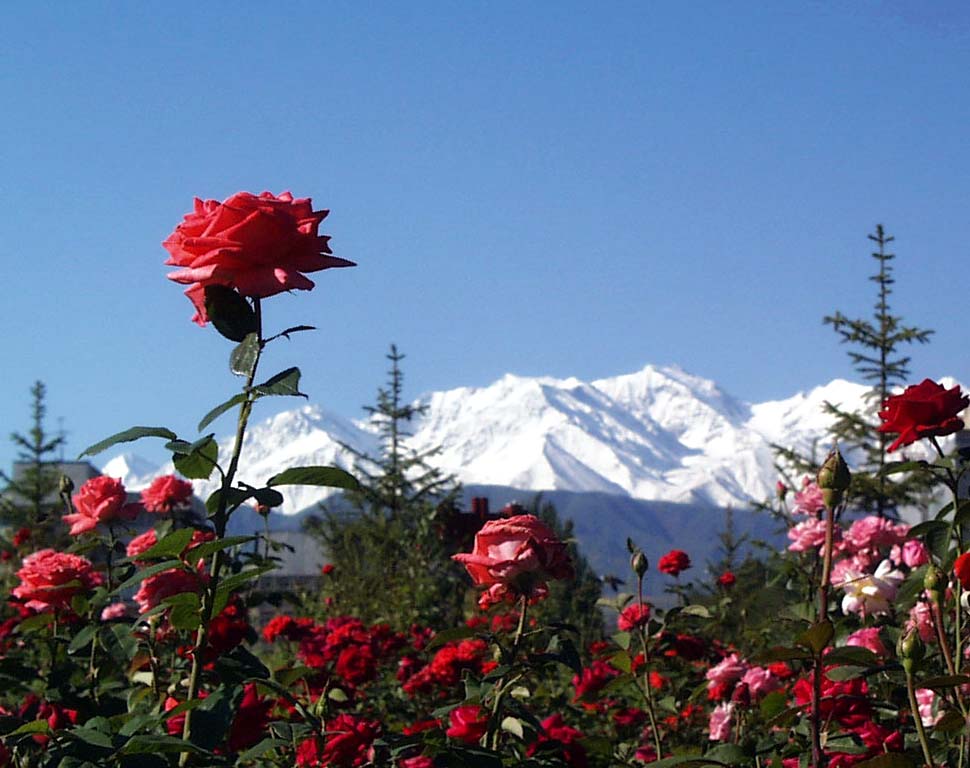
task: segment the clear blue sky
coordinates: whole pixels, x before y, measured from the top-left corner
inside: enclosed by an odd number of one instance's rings
[[[312,403],[355,417],[383,381],[389,342],[404,350],[407,393],[489,383],[507,372],[591,378],[633,371],[648,363],[678,363],[750,401],[780,397],[853,372],[833,333],[819,322],[825,313],[869,314],[873,299],[866,234],[880,221],[898,238],[896,310],[912,323],[937,329],[932,345],[913,351],[913,379],[952,374],[970,383],[966,302],[970,239],[970,7],[964,3],[848,2],[595,3],[559,2],[19,3],[0,8],[0,161],[4,360],[0,391],[0,434],[28,427],[28,387],[38,377],[49,385],[49,427],[64,419],[71,455],[101,437],[134,424],[166,424],[190,438],[199,417],[239,386],[226,370],[229,343],[189,322],[192,307],[165,275],[163,241],[197,196],[221,199],[237,191],[289,190],[333,211],[324,225],[336,253],[360,266],[317,274],[318,289],[266,302],[268,328],[307,322],[320,328],[272,351],[266,372],[300,364]],[[279,400],[256,416],[297,403]],[[2,441],[0,459],[5,466],[13,453]]]

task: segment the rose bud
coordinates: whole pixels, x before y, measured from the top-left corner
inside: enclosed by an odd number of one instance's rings
[[[637,549],[631,557],[631,566],[633,570],[641,580],[649,568],[649,562],[642,550]]]
[[[828,510],[832,510],[842,502],[845,492],[849,487],[851,480],[851,474],[838,448],[831,451],[818,472],[817,485],[822,490],[823,502]]]

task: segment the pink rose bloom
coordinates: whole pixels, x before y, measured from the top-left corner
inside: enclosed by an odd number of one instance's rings
[[[716,706],[710,715],[709,724],[709,740],[714,741],[728,741],[731,737],[731,732],[733,725],[734,704],[730,703],[723,703]]]
[[[787,532],[787,536],[792,542],[788,547],[788,551],[799,552],[805,552],[814,550],[824,544],[826,525],[824,520],[810,518],[795,525]]]
[[[546,524],[533,515],[517,515],[512,517],[488,521],[476,535],[472,554],[455,554],[451,558],[465,565],[474,583],[489,589],[482,599],[488,604],[502,600],[514,600],[520,595],[532,598],[542,595],[546,590],[546,579],[564,579],[572,576],[573,570],[566,546]]]
[[[101,613],[101,621],[107,621],[124,618],[128,615],[128,607],[126,603],[122,602],[115,602],[105,607]]]
[[[932,689],[918,688],[915,693],[920,718],[924,727],[932,727],[942,718],[942,712],[938,712],[934,715],[934,706],[936,699],[936,694]]]
[[[149,487],[142,491],[141,500],[145,509],[150,512],[162,514],[170,514],[174,509],[188,506],[192,497],[193,488],[191,483],[180,479],[174,475],[167,475],[154,479]]]
[[[932,615],[932,610],[928,602],[922,601],[917,601],[910,610],[909,619],[906,626],[907,629],[915,627],[921,639],[925,643],[932,643],[937,641],[936,633]]]
[[[885,657],[889,655],[887,650],[880,636],[879,629],[874,627],[870,627],[860,629],[852,633],[846,638],[845,645],[849,646],[865,648],[871,651],[878,656]]]
[[[398,763],[399,768],[434,768],[434,764],[432,758],[422,755],[401,759]]]
[[[842,602],[843,614],[856,613],[863,617],[887,614],[904,577],[900,571],[894,570],[890,560],[883,560],[873,574],[859,574],[854,578],[848,578],[839,585],[845,592]]]
[[[626,632],[630,632],[638,627],[645,626],[650,618],[651,612],[649,603],[639,604],[635,602],[626,607],[619,615],[617,619],[617,626],[620,631]]]
[[[12,590],[12,595],[17,598],[26,601],[26,607],[38,611],[45,611],[49,609],[67,608],[74,596],[92,589],[102,583],[102,577],[94,571],[92,563],[85,558],[74,554],[58,552],[52,549],[42,549],[24,558],[20,569],[16,574],[21,583]]]
[[[927,549],[923,542],[918,540],[907,540],[901,546],[897,545],[893,547],[890,554],[890,558],[895,565],[904,564],[909,568],[914,569],[929,562],[929,554]]]
[[[127,557],[133,560],[157,544],[157,535],[154,529],[150,529],[131,539],[126,549],[126,553]]]
[[[908,526],[897,526],[887,519],[874,516],[868,516],[859,520],[854,521],[843,536],[844,547],[850,551],[857,551],[867,549],[877,549],[881,547],[889,547],[902,543],[908,531]]]
[[[758,699],[776,690],[781,687],[781,681],[768,669],[756,666],[748,669],[741,678],[740,683],[747,686],[748,691],[753,699]]]
[[[204,581],[203,576],[178,568],[161,572],[143,580],[138,590],[133,597],[139,608],[139,613],[144,614],[159,604],[165,599],[174,595],[189,592],[200,592]]]
[[[821,490],[815,482],[806,477],[803,480],[803,489],[794,495],[793,513],[815,517],[819,516],[825,509]]]
[[[748,669],[748,665],[739,657],[737,653],[732,653],[717,664],[713,666],[706,672],[705,676],[708,681],[708,690],[719,684],[732,684],[740,680]]]
[[[328,245],[329,237],[318,234],[319,223],[329,214],[327,210],[313,211],[311,199],[295,199],[288,191],[276,196],[268,192],[257,195],[240,191],[224,201],[195,199],[194,209],[162,244],[171,256],[165,264],[179,268],[167,275],[170,280],[189,286],[185,293],[196,308],[195,322],[204,326],[208,319],[205,307],[205,287],[212,285],[222,285],[234,289],[243,296],[264,298],[295,289],[310,290],[315,284],[303,274],[335,267],[354,266],[353,262],[334,257]]]
[[[107,476],[99,476],[86,481],[72,499],[75,512],[63,516],[63,520],[70,526],[69,534],[78,535],[94,530],[99,523],[108,523],[121,519],[130,520],[137,516],[139,509],[138,504],[127,504],[127,494],[121,481]]]

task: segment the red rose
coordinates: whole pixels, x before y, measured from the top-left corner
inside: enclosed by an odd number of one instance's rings
[[[133,597],[139,608],[139,613],[145,613],[161,603],[165,599],[174,595],[189,592],[200,593],[206,578],[203,574],[195,573],[178,568],[174,568],[151,576],[143,580],[138,590]]]
[[[542,721],[542,729],[539,733],[537,741],[528,747],[527,754],[533,756],[541,744],[546,748],[555,747],[555,751],[560,753],[566,765],[572,768],[584,768],[588,765],[586,750],[580,742],[584,737],[580,731],[572,726],[566,725],[561,714],[556,713]]]
[[[646,603],[642,604],[634,603],[625,608],[619,615],[617,621],[617,626],[620,631],[627,632],[631,632],[634,628],[645,626],[649,620],[651,612],[650,605]]]
[[[15,547],[19,547],[29,540],[32,532],[30,528],[22,527],[17,531],[13,537],[12,542]]]
[[[196,308],[195,322],[204,326],[208,319],[205,308],[205,288],[213,284],[235,288],[243,296],[263,298],[293,289],[310,290],[315,284],[303,274],[333,267],[354,266],[353,262],[331,256],[327,236],[318,235],[318,227],[329,211],[313,211],[310,199],[296,199],[287,191],[276,197],[267,191],[258,196],[240,191],[223,202],[196,199],[194,209],[163,243],[171,257],[164,263],[180,268],[168,275],[173,281],[190,286],[185,292]]]
[[[455,554],[451,558],[464,564],[476,585],[490,587],[479,602],[484,607],[505,600],[512,602],[520,596],[536,599],[544,596],[547,591],[545,580],[570,578],[573,572],[566,545],[557,539],[553,531],[543,522],[531,514],[511,517],[487,522],[476,535],[472,554]]]
[[[94,530],[99,523],[107,523],[121,519],[132,520],[137,514],[140,507],[136,504],[127,504],[127,493],[121,481],[107,476],[99,476],[86,481],[72,499],[76,512],[62,516],[63,520],[71,526],[69,531],[70,535],[77,535]]]
[[[191,483],[180,479],[173,475],[167,475],[154,479],[149,487],[141,492],[141,501],[146,511],[163,514],[169,514],[176,508],[187,506],[191,500],[193,488]]]
[[[736,582],[736,576],[730,571],[726,571],[720,575],[717,580],[718,585],[725,588],[733,587]]]
[[[962,554],[956,558],[953,568],[954,573],[964,590],[970,590],[970,552]]]
[[[446,735],[450,738],[470,744],[477,744],[485,734],[488,720],[483,714],[482,708],[477,705],[465,705],[453,709],[449,714],[450,727],[446,730]]]
[[[666,574],[676,577],[683,571],[691,568],[691,563],[688,555],[683,550],[674,549],[661,557],[658,563],[658,570]]]
[[[26,607],[39,611],[67,607],[74,596],[102,584],[102,577],[94,572],[92,563],[85,558],[73,554],[57,552],[52,549],[42,549],[24,558],[21,569],[16,574],[21,581],[20,585],[12,590],[13,596],[26,601]]]
[[[900,436],[887,448],[889,452],[913,443],[922,438],[952,434],[963,428],[964,422],[956,416],[970,404],[970,397],[962,393],[958,385],[948,390],[941,385],[929,379],[925,379],[920,384],[907,387],[902,394],[888,397],[879,413],[882,423],[877,430],[884,433],[896,433]]]

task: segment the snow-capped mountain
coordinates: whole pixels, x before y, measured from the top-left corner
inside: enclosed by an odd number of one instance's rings
[[[419,451],[441,448],[433,463],[467,484],[507,486],[524,490],[596,491],[648,500],[683,502],[714,506],[741,505],[768,497],[775,483],[772,442],[808,451],[816,440],[820,451],[828,450],[826,431],[830,421],[821,408],[827,400],[849,411],[863,407],[866,387],[840,379],[784,400],[750,404],[735,399],[711,381],[691,375],[678,367],[648,366],[635,373],[588,382],[576,379],[530,378],[507,375],[487,387],[454,389],[430,394],[421,400],[429,409],[412,427],[411,447]],[[246,437],[240,479],[256,486],[288,466],[335,465],[354,470],[353,456],[339,446],[341,442],[373,455],[379,448],[374,426],[365,420],[352,421],[310,404],[252,425]],[[123,479],[130,490],[146,486],[154,476],[172,471],[171,466],[155,468],[133,454],[122,454],[104,465],[104,472]],[[286,487],[284,513],[293,514],[326,497],[326,488]],[[197,493],[204,498],[215,487],[214,483],[196,483]],[[221,442],[222,455],[228,455],[231,437]]]

